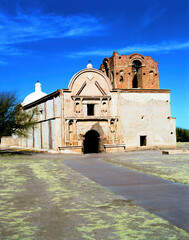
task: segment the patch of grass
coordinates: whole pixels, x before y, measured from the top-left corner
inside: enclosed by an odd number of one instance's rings
[[[105,158],[102,160],[109,162],[128,168],[134,170],[145,173],[175,182],[177,182],[183,184],[189,185],[189,155],[187,154],[164,155],[159,154],[143,153],[141,155],[139,151],[138,156],[135,155],[137,154],[129,155],[123,154],[118,156],[114,155],[112,158]]]

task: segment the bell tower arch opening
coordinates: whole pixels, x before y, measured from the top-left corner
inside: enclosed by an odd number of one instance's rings
[[[84,137],[83,146],[83,152],[84,154],[89,153],[99,153],[99,133],[97,131],[93,130],[89,130],[85,135]]]
[[[141,65],[142,65],[140,61],[138,60],[134,60],[132,64],[132,69],[134,77],[133,76],[132,88],[136,88],[141,87],[140,84],[141,86],[142,78],[142,72]]]

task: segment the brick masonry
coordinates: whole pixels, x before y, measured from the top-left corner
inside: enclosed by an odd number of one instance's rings
[[[151,56],[143,56],[139,54],[135,53],[134,53],[130,55],[120,55],[116,52],[113,52],[113,56],[109,58],[105,58],[102,63],[100,67],[100,71],[101,69],[110,79],[114,89],[129,89],[133,88],[146,89],[159,89],[159,81],[158,62],[153,60]],[[135,80],[135,85],[134,83]]]

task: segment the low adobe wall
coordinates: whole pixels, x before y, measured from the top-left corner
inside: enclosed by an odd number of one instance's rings
[[[1,147],[16,146],[20,145],[18,144],[18,140],[11,136],[6,136],[8,137],[2,137],[1,140]]]

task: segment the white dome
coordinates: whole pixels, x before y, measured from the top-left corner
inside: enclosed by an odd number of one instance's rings
[[[41,91],[41,85],[38,81],[35,85],[35,92],[32,93],[27,96],[22,103],[22,106],[24,106],[41,98],[47,95],[47,94]]]

